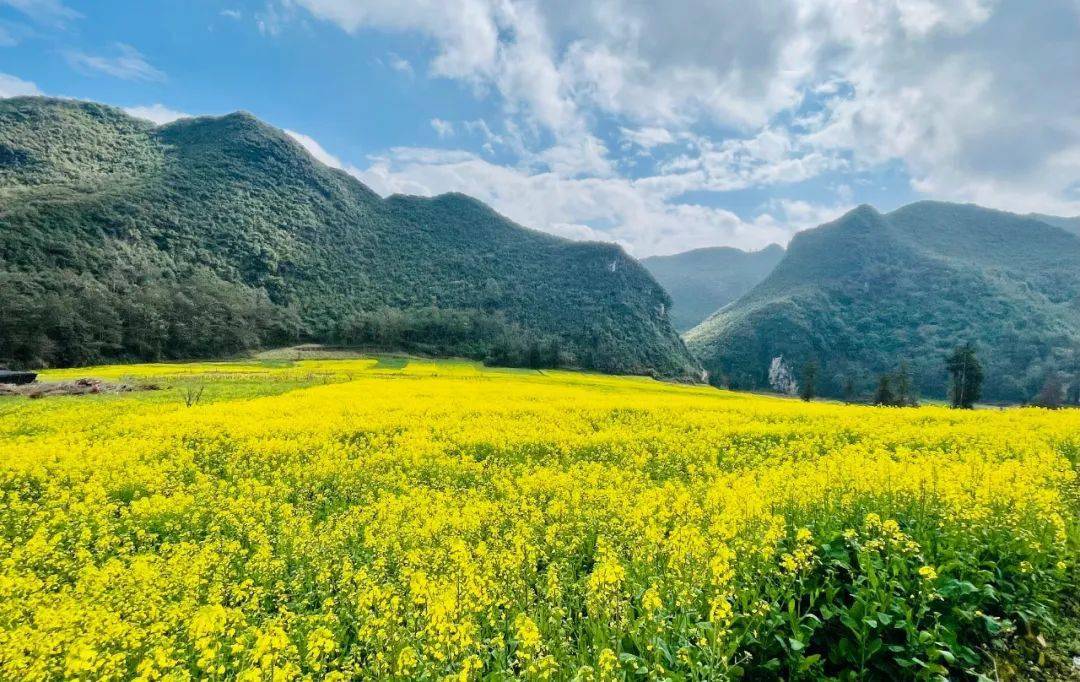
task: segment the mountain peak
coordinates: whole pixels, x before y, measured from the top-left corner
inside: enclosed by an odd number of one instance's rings
[[[1028,218],[969,204],[918,202],[884,215],[861,206],[832,223],[799,233],[771,275],[743,298],[687,333],[687,343],[713,375],[742,388],[766,387],[770,360],[781,355],[794,367],[813,359],[822,367],[823,394],[839,395],[846,383],[868,392],[879,375],[894,371],[901,360],[909,362],[922,391],[939,396],[944,390],[943,353],[964,340],[976,340],[984,351],[987,370],[986,396],[992,400],[1020,401],[1030,398],[1055,361],[1080,347],[1080,310],[1074,304],[1080,297],[1080,240],[1064,231]]]
[[[825,225],[848,225],[877,226],[881,224],[883,215],[874,206],[867,204],[861,204],[841,216],[837,219]],[[796,237],[807,232],[805,231],[796,235]]]

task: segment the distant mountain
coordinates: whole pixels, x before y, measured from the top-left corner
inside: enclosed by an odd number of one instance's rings
[[[1033,213],[1026,216],[1060,228],[1078,235],[1080,235],[1080,216],[1072,217],[1062,217]]]
[[[348,174],[323,166],[288,136],[245,113],[180,120],[160,128],[100,104],[41,98],[0,100],[0,340],[0,360],[21,364],[77,364],[111,359],[210,356],[299,339],[398,346],[437,353],[459,353],[511,362],[560,362],[607,371],[686,377],[698,369],[666,317],[670,299],[644,268],[613,244],[572,242],[514,224],[480,202],[457,193],[433,198],[394,196],[384,200]]]
[[[673,255],[646,257],[640,261],[672,297],[671,322],[679,332],[687,331],[721,308],[745,293],[767,276],[784,255],[784,247],[774,244],[758,251],[749,252],[729,247],[714,247],[697,249]]]
[[[947,383],[944,355],[962,341],[975,341],[986,370],[985,398],[1013,402],[1033,397],[1049,370],[1076,362],[1080,345],[1080,237],[1035,219],[968,205],[920,202],[884,215],[863,205],[836,221],[796,235],[774,272],[737,302],[714,315],[686,335],[688,345],[716,380],[747,388],[765,388],[771,361],[780,356],[797,373],[809,359],[822,365],[820,384],[826,395],[839,395],[849,381],[865,395],[879,374],[894,370],[901,360],[909,362],[923,394],[943,396]]]

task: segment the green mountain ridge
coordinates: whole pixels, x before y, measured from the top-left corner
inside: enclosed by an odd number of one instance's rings
[[[41,98],[0,100],[0,290],[7,322],[0,331],[0,360],[23,365],[81,364],[106,360],[212,356],[297,339],[407,347],[427,351],[511,359],[543,351],[567,364],[606,371],[689,378],[700,370],[667,320],[668,295],[639,264],[616,245],[570,241],[516,225],[482,203],[463,195],[380,197],[350,175],[317,162],[289,136],[245,113],[186,119],[158,127],[97,103]]]
[[[672,308],[669,314],[673,325],[680,333],[689,330],[726,305],[736,300],[767,276],[784,255],[783,247],[773,244],[761,250],[749,252],[730,247],[708,247],[666,256],[645,257],[641,262],[672,297]]]
[[[849,382],[863,395],[869,392],[878,375],[894,370],[902,360],[909,364],[924,395],[943,395],[947,381],[943,367],[945,354],[962,341],[976,341],[987,373],[984,395],[989,400],[1020,401],[1032,398],[1048,373],[1076,361],[1080,347],[1080,238],[1041,220],[968,205],[921,201],[883,215],[867,205],[859,207],[836,221],[796,235],[776,269],[751,291],[686,334],[687,343],[716,381],[744,388],[765,388],[771,359],[781,356],[797,372],[810,359],[821,365],[821,393],[838,397]]]

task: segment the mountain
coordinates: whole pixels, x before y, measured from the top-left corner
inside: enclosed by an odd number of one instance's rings
[[[365,344],[486,357],[513,364],[568,364],[607,371],[682,377],[699,371],[665,315],[671,299],[643,267],[614,244],[573,242],[519,226],[478,201],[462,195],[380,197],[351,176],[317,162],[289,136],[245,113],[186,119],[158,127],[102,104],[42,98],[0,100],[0,298],[5,324],[0,326],[0,360],[18,364],[79,364],[104,360],[216,356],[260,345],[306,340]]]
[[[747,294],[686,334],[687,343],[715,380],[746,388],[765,388],[771,361],[780,356],[796,374],[811,359],[821,366],[819,386],[824,395],[840,395],[848,382],[864,395],[870,391],[878,375],[894,370],[902,360],[908,362],[924,395],[942,396],[947,386],[944,355],[963,341],[975,341],[986,372],[985,399],[1013,402],[1032,398],[1051,369],[1063,369],[1080,358],[1080,237],[1035,219],[968,205],[920,202],[884,215],[863,205],[836,221],[796,235],[785,256],[769,276]]]
[[[1072,217],[1063,217],[1032,213],[1027,215],[1027,217],[1055,226],[1080,236],[1080,216]]]
[[[766,277],[785,254],[783,247],[774,244],[758,251],[748,252],[728,247],[701,248],[673,255],[648,257],[640,261],[672,297],[672,308],[669,314],[673,325],[681,332],[690,329],[721,308],[741,296]]]

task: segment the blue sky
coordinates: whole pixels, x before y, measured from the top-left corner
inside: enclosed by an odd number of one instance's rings
[[[1080,3],[1075,0],[868,0],[856,5],[828,0],[778,0],[774,3],[608,0],[589,2],[502,0],[279,0],[160,2],[116,0],[0,0],[0,95],[41,94],[104,101],[161,123],[182,115],[222,114],[242,108],[291,133],[323,161],[346,169],[381,194],[462,191],[481,198],[520,223],[566,236],[619,242],[640,256],[711,245],[758,248],[834,217],[862,202],[887,210],[920,198],[969,201],[1022,212],[1080,214]]]

